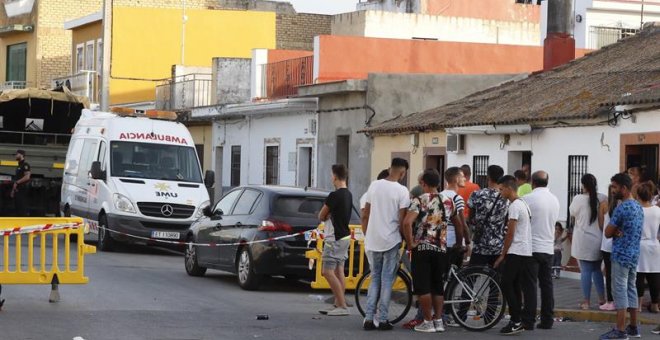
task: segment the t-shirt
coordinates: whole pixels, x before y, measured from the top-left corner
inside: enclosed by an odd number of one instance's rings
[[[346,188],[341,188],[329,194],[325,201],[325,205],[327,205],[330,211],[330,217],[334,231],[334,239],[339,240],[350,235],[349,226],[352,207],[352,193]],[[326,229],[326,237],[328,232]]]
[[[26,172],[27,172],[31,171],[31,167],[25,160],[19,162],[15,172],[15,181],[17,181],[24,177]],[[23,186],[27,184],[29,182],[24,182],[20,184],[19,185],[19,186]]]
[[[528,183],[524,183],[518,187],[517,194],[520,197],[530,194],[533,190],[531,185]]]
[[[535,189],[523,198],[522,198],[529,207],[531,214],[532,251],[537,253],[550,254],[554,254],[554,244],[555,224],[559,219],[560,203],[556,196],[550,192],[548,188],[540,187]]]
[[[369,220],[365,237],[365,250],[381,252],[389,250],[402,242],[399,225],[403,222],[399,220],[399,209],[407,209],[410,205],[410,195],[407,188],[396,182],[385,179],[372,182],[366,194],[366,203],[370,203],[370,211]]]
[[[509,205],[508,214],[509,220],[517,220],[513,241],[508,251],[508,254],[513,254],[523,256],[532,256],[532,245],[530,211],[529,208],[525,202],[521,199],[517,199]]]
[[[604,215],[604,227],[602,231],[602,233],[601,250],[602,251],[610,253],[612,252],[612,238],[608,238],[605,236],[605,232],[606,228],[609,224],[610,219],[609,214],[610,213],[608,213]]]
[[[452,190],[445,190],[440,193],[453,201],[454,206],[454,210],[456,214],[463,214],[465,207],[465,203],[462,197],[458,195],[456,191]],[[447,246],[452,247],[456,242],[456,230],[454,224],[449,217],[447,228]]]
[[[602,234],[597,217],[591,222],[591,215],[590,198],[588,194],[580,194],[574,197],[569,208],[570,214],[575,220],[571,249],[572,256],[579,260],[592,261],[597,261],[601,259]]]
[[[438,194],[433,194],[425,193],[418,198],[414,198],[410,206],[409,211],[419,214],[418,217],[419,222],[414,233],[414,238],[417,243],[434,246],[430,249],[445,252],[448,246],[447,241],[448,231],[447,227],[449,223],[451,216],[456,213],[455,207],[452,199],[442,193]]]
[[[660,273],[660,244],[658,241],[658,234],[660,226],[660,207],[654,206],[643,208],[644,216],[644,222],[640,244],[640,254],[637,272],[646,273]]]
[[[613,237],[613,242],[611,260],[627,268],[636,268],[638,264],[640,247],[640,243],[644,220],[644,214],[641,205],[633,199],[627,199],[616,208],[610,219],[610,225],[617,227],[622,233],[622,237]]]
[[[500,255],[503,248],[503,242],[506,231],[506,217],[509,204],[507,199],[501,197],[498,191],[490,188],[484,188],[473,193],[468,200],[468,206],[474,210],[473,231],[473,253],[484,255]]]
[[[460,188],[459,187],[458,194],[463,198],[464,202],[468,202],[468,201],[470,197],[475,191],[480,190],[480,186],[478,184],[468,181],[466,181],[464,186]],[[466,206],[464,210],[464,214],[466,218],[469,217],[471,207],[467,206]]]

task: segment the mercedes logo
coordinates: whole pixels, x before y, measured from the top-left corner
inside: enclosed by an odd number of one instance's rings
[[[172,216],[174,209],[171,205],[167,204],[164,204],[161,208],[161,212],[163,216],[168,217]]]

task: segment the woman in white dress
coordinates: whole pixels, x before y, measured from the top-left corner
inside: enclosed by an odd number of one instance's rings
[[[651,181],[640,183],[637,187],[637,198],[643,208],[644,214],[644,224],[640,244],[640,253],[637,271],[637,289],[639,300],[639,304],[640,312],[642,307],[641,300],[644,294],[645,289],[644,285],[645,281],[648,283],[651,299],[651,303],[648,308],[649,312],[654,313],[658,313],[658,304],[660,300],[660,244],[658,239],[658,235],[660,226],[660,207],[652,205],[651,201],[655,192],[655,186]]]
[[[583,310],[590,309],[591,282],[595,285],[599,298],[600,305],[605,303],[604,281],[601,269],[602,256],[600,251],[602,238],[602,230],[600,227],[598,219],[598,210],[601,200],[598,195],[596,178],[590,174],[585,174],[581,179],[583,193],[574,197],[569,208],[571,217],[575,219],[571,249],[571,253],[579,262],[581,277],[581,283],[584,300],[579,306]]]

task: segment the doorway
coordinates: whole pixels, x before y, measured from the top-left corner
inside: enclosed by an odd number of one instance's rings
[[[626,169],[633,167],[640,167],[642,170],[645,178],[641,180],[651,180],[655,183],[658,178],[658,154],[659,146],[656,144],[651,144],[649,145],[627,145],[625,149],[626,156],[625,160],[626,162]]]
[[[510,151],[508,154],[508,165],[507,174],[513,174],[517,170],[525,169],[529,178],[527,179],[531,178],[532,168],[532,151]]]
[[[440,184],[440,191],[444,190],[445,183],[444,179],[445,163],[445,159],[444,155],[426,155],[424,162],[424,170],[429,169],[433,169],[437,170],[440,174],[441,179]]]
[[[298,148],[297,180],[297,185],[301,187],[312,187],[312,146],[306,146]]]

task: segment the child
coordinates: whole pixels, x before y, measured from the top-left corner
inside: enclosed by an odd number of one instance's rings
[[[552,278],[557,279],[560,277],[561,266],[563,245],[564,242],[567,238],[567,236],[562,237],[564,233],[564,229],[562,224],[560,222],[556,222],[555,227],[554,255],[553,260],[553,271]]]

